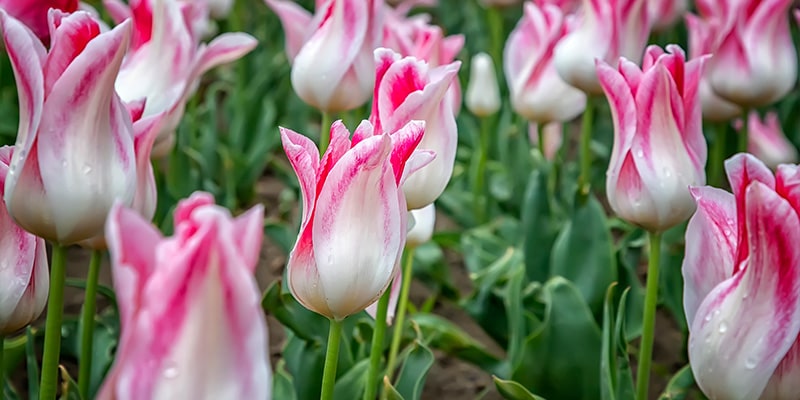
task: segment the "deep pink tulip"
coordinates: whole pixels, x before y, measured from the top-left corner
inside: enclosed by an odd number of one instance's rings
[[[0,0],[0,9],[4,10],[11,16],[28,26],[35,35],[47,43],[49,42],[50,30],[48,23],[48,12],[51,7],[67,13],[75,12],[79,6],[79,0]]]
[[[263,207],[259,205],[237,218],[232,218],[227,210],[214,204],[213,198],[208,193],[197,193],[179,203],[174,214],[175,235],[166,238],[136,211],[117,205],[111,211],[106,228],[112,261],[112,275],[120,311],[121,337],[114,363],[97,397],[102,400],[219,399],[269,399],[271,395],[271,375],[266,321],[260,304],[261,296],[253,274],[259,258],[263,231]]]
[[[733,194],[711,187],[697,187],[691,190],[697,204],[697,211],[690,221],[686,233],[686,254],[683,262],[684,288],[684,305],[689,327],[689,358],[697,384],[710,399],[750,399],[791,400],[800,398],[800,384],[797,379],[800,368],[800,278],[800,198],[798,192],[800,177],[798,165],[779,165],[776,176],[763,164],[750,154],[738,154],[725,163]]]
[[[385,48],[375,50],[376,76],[375,91],[370,121],[374,124],[376,132],[389,133],[397,131],[413,120],[425,121],[425,133],[418,148],[433,151],[436,155],[433,162],[410,176],[403,185],[403,189],[409,209],[421,208],[433,202],[443,191],[451,177],[454,163],[457,144],[457,128],[450,98],[446,96],[447,89],[456,78],[460,65],[460,61],[433,68],[423,61],[412,57],[401,58],[399,54]]]
[[[757,111],[752,111],[749,115],[747,120],[748,142],[748,151],[759,159],[772,169],[776,168],[781,164],[797,163],[798,159],[798,153],[796,148],[788,139],[784,133],[776,112],[768,112],[762,120]],[[737,121],[740,129],[743,124],[742,121]]]
[[[703,58],[686,62],[683,50],[675,45],[669,45],[666,52],[657,46],[648,46],[641,69],[631,61],[621,58],[617,69],[598,61],[597,69],[599,78],[610,104],[614,125],[614,142],[607,175],[606,191],[611,207],[621,218],[652,231],[663,231],[688,218],[694,210],[695,206],[688,190],[689,186],[704,184],[707,149],[702,130],[700,102],[698,88],[703,69]]]
[[[99,24],[89,13],[80,11],[67,15],[52,9],[49,15],[51,27],[51,46],[49,53],[31,31],[1,10],[0,19],[5,42],[14,70],[19,92],[20,118],[16,147],[5,184],[5,199],[9,214],[25,229],[46,239],[65,244],[74,243],[100,234],[109,210],[117,198],[129,205],[135,195],[136,172],[131,118],[113,87],[130,37],[130,24],[125,22],[109,32],[101,33]]]
[[[257,44],[256,38],[244,33],[224,33],[207,44],[200,43],[204,25],[208,18],[204,2],[169,0],[133,0],[127,5],[118,0],[104,0],[108,9],[117,22],[129,18],[133,20],[134,33],[131,48],[124,61],[115,85],[120,97],[127,102],[147,99],[143,115],[147,117],[164,113],[159,134],[154,145],[153,157],[159,158],[169,154],[174,144],[175,131],[183,115],[186,103],[197,87],[200,77],[209,70],[219,65],[237,60],[254,49]]]
[[[287,268],[289,288],[296,299],[307,308],[325,316],[339,320],[364,309],[378,299],[387,288],[397,269],[398,262],[406,240],[407,214],[406,200],[400,187],[405,177],[429,161],[432,156],[428,153],[414,151],[422,139],[424,123],[413,122],[390,134],[375,133],[370,122],[363,121],[355,131],[352,140],[346,127],[338,120],[331,128],[331,142],[321,160],[315,144],[309,138],[281,127],[283,146],[300,182],[303,200],[302,219],[299,236],[290,256]]]
[[[313,16],[294,2],[286,0],[265,0],[281,20],[285,31],[287,56],[292,64],[291,79],[294,90],[303,101],[325,112],[336,112],[349,110],[362,105],[371,97],[374,80],[374,64],[372,52],[379,45],[382,34],[382,16],[384,5],[382,0],[316,0],[316,12]]]
[[[31,323],[41,314],[47,301],[49,286],[49,275],[47,255],[44,240],[24,230],[16,224],[7,212],[4,202],[0,200],[0,256],[3,260],[0,265],[0,337],[13,333]],[[0,147],[0,194],[3,192],[13,148],[9,146]]]
[[[524,7],[524,14],[506,41],[504,52],[504,66],[506,79],[509,87],[512,106],[517,113],[530,121],[541,123],[567,121],[582,113],[586,105],[586,95],[580,90],[566,83],[557,72],[554,62],[554,48],[570,31],[568,19],[557,6],[550,4],[540,6],[528,1]]]
[[[790,34],[788,10],[793,0],[697,0],[698,11],[704,22],[710,25],[713,57],[708,62],[708,76],[712,89],[721,97],[743,107],[758,107],[772,103],[784,97],[795,85],[797,78],[797,54]]]
[[[739,106],[724,99],[714,92],[709,81],[709,71],[705,70],[700,83],[700,93],[702,108],[703,118],[709,121],[720,122],[728,121],[741,114],[742,110]],[[687,14],[685,19],[688,32],[689,52],[690,59],[696,58],[706,55],[711,55],[715,49],[714,34],[715,27],[704,20],[692,14]]]
[[[557,71],[567,83],[589,94],[601,94],[602,90],[599,84],[595,68],[595,59],[599,59],[607,63],[615,66],[621,56],[637,64],[642,57],[650,32],[650,24],[647,0],[583,0],[582,6],[579,10],[575,28],[570,30],[569,34],[559,41],[555,48],[554,58]]]

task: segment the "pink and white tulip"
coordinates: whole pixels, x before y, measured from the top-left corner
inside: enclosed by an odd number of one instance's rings
[[[602,94],[595,68],[595,59],[600,59],[614,67],[621,56],[637,64],[642,57],[651,29],[647,0],[583,0],[582,6],[579,10],[575,28],[555,45],[554,61],[557,71],[566,82],[588,94]]]
[[[541,9],[545,4],[551,4],[556,6],[561,9],[564,14],[571,14],[576,12],[579,8],[583,0],[532,0],[534,4],[538,5]]]
[[[212,196],[206,193],[196,193],[179,203],[174,215],[175,235],[166,238],[136,211],[117,205],[111,211],[106,229],[112,261],[112,275],[120,311],[121,337],[115,361],[97,397],[102,400],[151,399],[269,399],[271,395],[271,374],[266,321],[260,304],[261,296],[253,273],[258,263],[263,233],[263,207],[259,205],[237,218],[232,218],[227,210],[214,204]]]
[[[281,0],[265,0],[281,20],[285,31],[287,56],[292,64],[291,79],[294,90],[303,101],[325,112],[339,112],[359,107],[369,99],[372,92],[375,71],[372,52],[379,45],[382,34],[382,15],[384,4],[378,0],[316,0],[316,12],[313,16],[294,2]]]
[[[78,10],[79,4],[79,0],[0,0],[0,8],[10,15],[24,24],[38,37],[46,43],[49,43],[50,31],[48,20],[48,15],[49,9],[53,8],[68,13]]]
[[[691,190],[697,204],[697,211],[690,221],[686,233],[686,252],[682,269],[684,277],[684,305],[689,326],[689,359],[698,385],[710,399],[757,399],[784,400],[797,399],[800,394],[800,385],[796,378],[800,370],[800,253],[797,244],[800,239],[800,202],[797,195],[800,172],[797,165],[779,165],[776,176],[762,163],[750,154],[737,154],[725,163],[733,194],[711,187],[697,187]]]
[[[414,247],[424,244],[431,240],[434,229],[436,217],[436,211],[433,203],[423,208],[409,211],[413,220],[413,225],[407,235],[407,246]]]
[[[444,190],[451,177],[455,158],[458,132],[450,98],[446,96],[447,89],[456,78],[460,65],[459,61],[433,68],[423,61],[412,57],[402,57],[389,49],[381,48],[375,51],[376,75],[375,92],[370,120],[375,127],[375,132],[388,133],[396,132],[413,120],[425,121],[425,131],[418,148],[432,151],[437,155],[431,163],[408,177],[402,186],[409,209],[421,208],[435,201]]]
[[[130,37],[130,22],[125,22],[109,32],[100,33],[100,26],[90,14],[80,11],[67,15],[52,9],[49,14],[51,31],[51,47],[48,53],[36,36],[21,23],[0,10],[0,23],[19,89],[20,119],[16,145],[5,186],[5,201],[9,213],[21,227],[41,237],[63,244],[74,243],[100,234],[109,210],[117,199],[129,205],[134,197],[137,181],[131,118],[113,87]]]
[[[741,108],[737,105],[726,100],[716,94],[713,90],[709,81],[709,71],[705,70],[700,82],[700,93],[702,108],[703,118],[709,121],[718,122],[728,121],[742,113]],[[709,55],[713,58],[713,54],[715,46],[714,37],[714,30],[717,28],[702,19],[692,14],[686,15],[686,24],[688,32],[689,52],[690,59],[693,59]]]
[[[749,116],[747,122],[748,144],[748,151],[762,161],[771,169],[775,169],[781,164],[797,163],[798,159],[798,153],[796,147],[788,140],[781,127],[777,113],[773,112],[768,112],[764,117],[763,122],[757,111],[752,111]]]
[[[543,144],[539,144],[539,125],[536,123],[529,123],[528,128],[528,134],[530,142],[541,149],[545,159],[552,161],[556,159],[557,154],[563,144],[563,123],[559,122],[553,122],[544,124],[542,134]]]
[[[154,146],[153,157],[163,157],[171,151],[174,144],[175,131],[183,115],[186,103],[195,90],[202,75],[214,67],[237,60],[257,46],[257,40],[245,33],[226,33],[219,36],[206,45],[200,42],[207,16],[205,6],[202,2],[171,0],[132,0],[127,6],[119,0],[105,0],[105,4],[117,22],[132,17],[134,30],[131,48],[126,57],[116,81],[115,87],[123,101],[128,102],[146,99],[143,117],[164,114],[160,132]]]
[[[16,224],[7,211],[4,202],[0,201],[0,256],[4,260],[0,265],[0,320],[0,337],[11,334],[31,323],[40,315],[46,304],[49,288],[49,275],[47,255],[44,240],[24,230]],[[8,146],[0,147],[0,194],[7,177],[13,148]]]
[[[482,52],[473,56],[470,67],[470,77],[465,97],[465,103],[470,112],[479,117],[487,117],[493,115],[499,111],[502,105],[500,95],[494,63],[490,55]]]
[[[406,240],[407,222],[407,208],[401,185],[406,176],[430,160],[431,154],[414,152],[422,138],[424,124],[417,122],[411,123],[391,134],[376,133],[369,122],[363,121],[356,130],[351,141],[349,130],[338,120],[331,128],[331,142],[321,160],[315,144],[309,138],[281,127],[283,146],[300,182],[303,200],[300,232],[287,264],[288,285],[294,297],[307,308],[327,317],[339,320],[364,309],[378,299],[386,289],[397,271],[397,266]]]
[[[687,11],[688,7],[688,0],[648,0],[648,10],[653,30],[659,32],[665,31],[671,29],[684,15]]]
[[[541,123],[568,121],[582,113],[586,105],[586,95],[580,90],[568,84],[560,77],[554,62],[554,49],[563,38],[570,33],[570,20],[557,6],[550,4],[540,6],[528,1],[524,6],[524,14],[506,41],[504,52],[504,66],[510,92],[512,106],[517,113],[530,121]]]
[[[702,130],[700,102],[698,89],[703,70],[703,58],[686,62],[683,51],[677,45],[669,45],[666,52],[657,46],[648,46],[641,69],[630,60],[620,59],[617,69],[598,61],[597,67],[599,78],[610,104],[614,126],[614,142],[607,175],[606,191],[611,208],[623,219],[652,231],[663,231],[687,219],[695,209],[688,187],[704,184],[707,149]]]
[[[708,62],[708,75],[712,89],[721,97],[740,106],[750,108],[770,104],[784,97],[795,85],[797,78],[797,56],[790,32],[788,11],[792,4],[792,0],[729,0],[720,2],[715,0],[702,0],[697,2],[698,11],[705,22],[712,26],[714,42],[712,50],[714,55]]]

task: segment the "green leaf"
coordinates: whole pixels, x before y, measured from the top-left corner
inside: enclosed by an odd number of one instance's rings
[[[517,382],[510,380],[503,380],[494,375],[493,377],[494,382],[498,391],[505,399],[512,400],[545,400],[543,397],[537,396],[531,393],[523,386]]]
[[[669,381],[665,390],[658,399],[661,400],[681,400],[686,399],[691,389],[695,387],[695,382],[693,373],[689,364],[680,369]]]
[[[28,383],[28,390],[29,398],[36,399],[39,397],[39,391],[40,371],[36,352],[34,330],[30,325],[26,330],[26,344],[25,348],[26,354],[26,364]]]
[[[273,383],[272,398],[276,399],[295,400],[297,399],[294,389],[293,379],[286,369],[286,363],[284,359],[280,359],[278,362],[273,375]]]
[[[74,380],[63,365],[58,365],[59,373],[61,378],[60,389],[60,393],[59,400],[82,400],[77,383]]]
[[[365,388],[370,359],[366,358],[358,362],[351,368],[343,374],[338,374],[335,384],[333,399],[360,399],[363,395]]]
[[[524,199],[521,217],[523,233],[523,248],[527,276],[531,281],[544,282],[551,276],[550,268],[551,264],[551,251],[563,222],[555,214],[548,197],[547,182],[547,176],[548,170],[544,168],[540,170],[533,170],[530,175]]]
[[[471,363],[488,372],[500,371],[502,367],[502,360],[488,351],[482,344],[451,322],[441,317],[431,314],[418,313],[411,316],[410,320],[417,325],[428,346],[442,351],[463,360]]]
[[[410,351],[406,355],[402,368],[400,371],[395,387],[400,394],[406,399],[413,400],[419,400],[422,392],[427,374],[434,361],[434,355],[432,351],[421,342],[415,340],[410,347]],[[345,397],[336,397],[339,398],[347,398]],[[349,398],[357,398],[355,397],[346,397]]]
[[[319,343],[323,343],[327,340],[328,324],[328,319],[307,309],[297,302],[291,294],[283,292],[281,280],[276,280],[267,289],[262,299],[262,307],[271,315],[272,315],[301,339]]]
[[[9,375],[17,369],[19,365],[25,358],[25,352],[27,340],[27,335],[21,335],[14,338],[9,338],[1,341],[4,347],[3,368],[6,374]]]
[[[95,317],[95,324],[93,336],[92,356],[90,378],[89,397],[93,398],[100,386],[106,373],[112,365],[120,334],[119,319],[113,307],[107,309]],[[62,325],[62,343],[61,354],[76,359],[80,362],[80,345],[82,326],[79,318],[68,318]]]
[[[608,287],[603,313],[603,344],[601,357],[601,383],[603,400],[625,400],[632,399],[634,395],[634,390],[631,372],[625,351],[625,344],[623,331],[626,299],[630,288],[624,290],[619,302],[615,316],[614,308],[616,282]]]
[[[293,378],[294,389],[297,400],[318,400],[321,390],[321,383],[323,372],[325,354],[324,352],[325,348],[321,343],[308,341],[302,339],[290,332],[282,353],[283,357],[286,362],[286,368]]]
[[[405,400],[404,398],[392,385],[388,377],[384,377],[384,391],[387,400]]]
[[[570,217],[569,221],[565,224],[552,248],[551,271],[552,276],[561,276],[574,283],[589,305],[595,315],[599,315],[603,306],[604,295],[609,285],[616,280],[616,271],[611,234],[607,226],[605,212],[597,199],[592,195],[584,205],[576,205]]]
[[[601,390],[599,381],[602,343],[601,333],[585,301],[574,284],[561,277],[553,277],[539,290],[540,300],[545,306],[544,318],[536,331],[529,335],[523,347],[524,356],[518,366],[513,366],[512,379],[544,396],[556,399],[596,400]]]

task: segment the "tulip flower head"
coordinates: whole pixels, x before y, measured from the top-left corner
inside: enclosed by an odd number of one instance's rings
[[[710,24],[713,56],[708,63],[708,74],[711,87],[717,95],[740,106],[748,108],[763,106],[774,102],[784,97],[795,85],[797,78],[797,56],[790,32],[788,11],[793,0],[729,0],[720,2],[715,0],[699,0],[696,5],[704,23]]]
[[[567,121],[582,113],[586,105],[586,95],[580,90],[569,85],[559,76],[554,63],[554,48],[570,31],[570,23],[567,16],[555,5],[547,4],[540,6],[528,1],[524,7],[524,13],[521,19],[510,35],[505,45],[504,54],[504,66],[510,92],[512,106],[516,112],[530,121],[542,123]]]
[[[339,120],[331,128],[331,143],[321,159],[314,143],[307,137],[281,127],[281,135],[285,151],[299,179],[303,198],[302,219],[299,236],[291,253],[287,267],[288,285],[294,297],[307,308],[329,318],[340,320],[352,314],[363,310],[378,299],[387,288],[395,273],[406,238],[407,222],[407,208],[401,185],[406,176],[430,161],[432,156],[429,152],[414,152],[422,138],[424,124],[415,121],[391,134],[376,133],[366,120],[357,128],[351,141],[349,131]]]
[[[788,140],[781,127],[778,115],[774,112],[768,112],[762,120],[756,111],[752,111],[749,116],[747,121],[748,139],[748,151],[759,159],[772,169],[776,168],[781,164],[797,163],[798,159],[798,153],[796,147]]]
[[[101,33],[99,24],[88,12],[79,11],[68,15],[56,10],[50,10],[51,46],[48,52],[36,36],[21,23],[0,10],[0,23],[19,89],[20,119],[16,145],[5,186],[5,201],[9,213],[19,225],[38,236],[64,244],[74,243],[100,234],[109,210],[117,199],[129,205],[134,197],[137,181],[133,142],[133,128],[130,116],[114,90],[114,83],[130,37],[130,22],[124,22],[109,32]]]
[[[79,0],[0,0],[0,9],[2,9],[11,16],[24,24],[38,37],[46,43],[49,43],[50,29],[48,22],[48,14],[50,7],[66,13],[70,13],[78,10],[79,4]]]
[[[486,53],[479,53],[472,57],[469,85],[467,89],[465,102],[468,109],[475,115],[481,117],[485,117],[493,115],[500,109],[501,105],[500,93],[497,81],[496,73],[491,56]]]
[[[459,61],[433,68],[423,61],[412,57],[404,57],[386,48],[375,49],[376,76],[375,91],[370,119],[375,127],[376,132],[389,133],[397,131],[413,120],[425,121],[425,133],[418,148],[432,151],[436,156],[432,163],[411,175],[403,184],[403,188],[409,209],[421,208],[433,202],[444,190],[452,174],[457,144],[457,128],[450,98],[445,95],[449,86],[456,78],[460,65]]]
[[[203,2],[171,0],[132,0],[127,6],[119,0],[105,0],[106,6],[118,22],[131,17],[134,25],[134,33],[131,48],[125,59],[115,84],[116,89],[123,100],[129,102],[146,99],[143,117],[164,113],[161,129],[154,145],[153,157],[163,157],[173,149],[175,131],[183,115],[186,103],[196,88],[200,77],[209,70],[219,65],[237,60],[255,48],[257,41],[250,35],[243,33],[226,33],[219,36],[206,45],[199,42],[209,15]]]
[[[607,177],[607,196],[612,209],[623,219],[652,231],[663,231],[688,218],[694,210],[694,204],[688,190],[689,186],[705,184],[706,143],[702,132],[700,103],[698,90],[704,59],[685,61],[683,50],[674,45],[667,46],[668,54],[656,46],[650,46],[646,52],[641,70],[632,62],[622,58],[617,69],[598,61],[598,75],[611,107],[614,126],[614,142]]]
[[[136,211],[117,205],[111,211],[106,228],[112,262],[112,276],[120,311],[121,337],[115,361],[97,397],[102,400],[151,399],[269,399],[271,395],[271,379],[266,321],[260,303],[261,296],[254,275],[260,252],[263,233],[263,207],[259,205],[237,218],[232,218],[227,210],[214,204],[210,194],[197,193],[179,203],[174,214],[175,235],[166,238]]]
[[[378,0],[331,0],[317,1],[315,16],[293,2],[285,0],[265,0],[281,20],[285,31],[287,56],[292,64],[291,79],[294,90],[303,101],[325,112],[336,112],[349,110],[364,104],[370,97],[374,81],[374,65],[372,53],[381,40],[383,2]]]
[[[595,59],[599,59],[614,66],[621,56],[635,63],[639,63],[650,33],[650,24],[647,0],[583,0],[575,27],[555,47],[554,59],[556,68],[563,79],[571,85],[589,94],[601,94],[602,92],[594,66]]]
[[[710,187],[692,187],[692,194],[698,207],[686,230],[686,252],[682,268],[684,279],[684,306],[689,328],[689,359],[697,384],[710,399],[769,399],[784,400],[797,399],[800,394],[797,376],[800,371],[800,267],[800,255],[797,244],[800,238],[800,201],[797,196],[800,171],[797,165],[780,165],[775,175],[761,162],[750,154],[738,154],[724,163],[733,193]]]
[[[4,203],[0,201],[0,256],[4,262],[0,262],[0,318],[0,337],[11,334],[34,321],[42,312],[47,301],[49,286],[49,275],[47,255],[44,240],[24,230],[16,224],[8,214]],[[13,148],[8,146],[0,147],[0,194],[4,190],[3,185],[7,178]]]

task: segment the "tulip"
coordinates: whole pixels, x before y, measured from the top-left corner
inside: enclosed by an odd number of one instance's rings
[[[0,266],[0,282],[4,286],[0,292],[0,338],[16,331],[34,321],[42,312],[46,303],[49,287],[48,263],[44,240],[27,232],[17,225],[9,215],[3,202],[0,202],[0,253],[4,259]],[[3,191],[3,185],[7,176],[13,148],[8,146],[0,147],[0,191]]]
[[[287,267],[288,284],[292,294],[305,307],[334,320],[340,320],[352,314],[363,310],[378,299],[386,289],[397,270],[397,266],[406,238],[407,218],[406,203],[400,187],[405,176],[431,160],[428,153],[420,153],[412,158],[412,153],[422,139],[423,124],[417,122],[409,124],[392,134],[375,134],[372,125],[365,121],[356,129],[352,141],[348,129],[339,121],[331,127],[331,143],[321,160],[317,148],[311,140],[288,129],[281,128],[281,137],[285,151],[299,179],[303,198],[302,221],[297,241],[290,255]]]
[[[50,15],[52,45],[49,53],[29,29],[0,10],[0,21],[19,90],[21,116],[16,145],[5,186],[5,199],[9,214],[25,229],[46,239],[62,244],[74,243],[101,233],[106,216],[117,198],[129,205],[134,196],[136,181],[133,147],[133,130],[131,120],[113,86],[129,40],[130,26],[127,22],[106,33],[101,33],[98,24],[88,13],[81,11],[68,15],[52,9]]]
[[[10,15],[24,24],[38,37],[48,43],[50,35],[50,30],[48,22],[48,9],[53,8],[68,13],[78,10],[79,0],[0,0],[0,8]]]
[[[797,150],[793,144],[787,139],[781,127],[780,122],[776,113],[772,112],[767,113],[762,121],[756,111],[752,111],[749,116],[747,122],[748,138],[748,151],[766,164],[769,168],[773,169],[777,168],[780,164],[794,163],[798,161],[798,155]]]
[[[431,204],[420,209],[413,210],[409,211],[413,219],[413,224],[407,235],[407,246],[411,246],[416,247],[430,241],[433,233],[436,217],[435,206]]]
[[[742,113],[740,107],[720,97],[713,90],[709,82],[709,71],[706,70],[700,82],[700,94],[702,106],[702,113],[705,120],[719,122],[728,121]],[[705,21],[689,13],[686,17],[686,23],[688,32],[689,52],[689,58],[694,59],[714,52],[713,32],[715,28]]]
[[[498,112],[501,106],[500,92],[498,86],[494,64],[490,55],[486,53],[477,53],[472,59],[469,83],[466,94],[465,101],[468,109],[475,115],[481,117],[485,117],[490,116]]]
[[[556,6],[561,9],[564,14],[569,14],[573,13],[578,10],[582,2],[581,0],[533,0],[533,2],[541,8],[546,4],[551,4]]]
[[[705,183],[706,143],[703,136],[698,90],[704,59],[697,59],[686,62],[683,51],[676,45],[669,45],[667,54],[657,46],[648,46],[641,71],[632,61],[621,59],[617,69],[598,61],[598,75],[610,104],[614,125],[614,142],[607,177],[607,197],[612,208],[621,218],[654,232],[661,232],[688,218],[694,210],[694,204],[688,190],[689,185],[701,185]]]
[[[650,33],[649,15],[646,0],[583,0],[583,5],[574,28],[556,45],[553,57],[557,71],[567,83],[589,94],[599,94],[603,92],[599,83],[594,64],[595,59],[599,59],[614,66],[621,56],[637,64],[641,58]]]
[[[534,145],[539,146],[542,150],[545,159],[552,161],[556,159],[557,153],[563,143],[563,127],[561,122],[551,122],[543,126],[542,137],[543,144],[539,144],[539,128],[537,123],[529,123],[528,130],[529,141]]]
[[[684,279],[684,306],[689,327],[689,359],[697,384],[710,399],[755,399],[788,400],[799,398],[800,390],[796,377],[800,369],[800,339],[800,255],[797,244],[800,239],[800,203],[796,194],[800,180],[800,171],[796,165],[780,165],[775,176],[766,166],[752,155],[741,153],[726,161],[725,165],[733,193],[710,187],[691,188],[698,207],[686,230],[686,253],[682,268]]]
[[[99,399],[270,399],[271,381],[267,328],[260,302],[260,292],[253,275],[259,259],[262,238],[263,207],[259,205],[234,220],[225,208],[214,205],[213,198],[208,193],[197,193],[179,203],[174,214],[175,235],[166,239],[136,211],[117,205],[111,211],[106,228],[112,261],[112,276],[120,312],[121,336],[115,362],[100,390]]]
[[[794,86],[797,79],[797,57],[790,31],[787,12],[793,0],[728,0],[723,2],[704,0],[697,3],[698,11],[705,21],[713,26],[714,46],[712,50],[714,55],[708,62],[709,81],[714,92],[723,98],[745,108],[759,107],[772,103],[784,97]]]
[[[465,37],[461,34],[445,36],[441,27],[430,24],[430,14],[417,14],[411,17],[406,17],[407,7],[399,7],[394,10],[388,9],[385,13],[385,20],[382,45],[397,52],[404,57],[411,56],[424,61],[433,68],[452,63],[457,55],[463,49]],[[458,79],[454,79],[451,83],[446,95],[452,105],[454,115],[459,115],[462,99],[460,83]]]
[[[543,123],[572,120],[586,108],[586,94],[564,82],[557,72],[554,62],[553,49],[569,32],[569,21],[557,6],[550,4],[540,6],[529,2],[525,4],[523,16],[508,38],[504,51],[504,66],[510,92],[512,106],[516,112],[530,121]]]
[[[389,133],[397,131],[413,120],[425,121],[425,131],[419,148],[433,151],[436,155],[432,163],[411,175],[402,186],[409,209],[421,208],[433,202],[444,190],[452,174],[457,143],[457,128],[450,99],[445,95],[448,87],[456,78],[460,65],[459,61],[432,69],[427,63],[412,57],[401,58],[400,55],[388,49],[383,48],[375,50],[376,75],[375,92],[370,120],[375,127],[376,132]]]
[[[378,0],[317,0],[316,14],[313,16],[294,2],[278,0],[264,0],[279,17],[285,30],[287,56],[292,64],[291,79],[294,90],[303,101],[327,113],[350,110],[364,104],[370,97],[374,81],[374,64],[372,53],[381,40],[383,2]]]
[[[154,145],[153,157],[163,157],[171,151],[174,144],[175,131],[183,115],[186,103],[195,90],[202,74],[219,65],[237,60],[257,46],[257,40],[245,33],[226,33],[217,37],[207,45],[199,43],[207,19],[204,3],[169,0],[132,0],[129,7],[118,0],[105,0],[107,6],[117,21],[132,17],[134,28],[134,34],[131,48],[124,61],[115,85],[120,97],[126,102],[147,99],[143,115],[147,117],[164,113],[161,129]]]
[[[648,7],[649,17],[652,22],[653,30],[659,32],[667,31],[675,25],[686,12],[688,7],[688,0],[648,0]]]

